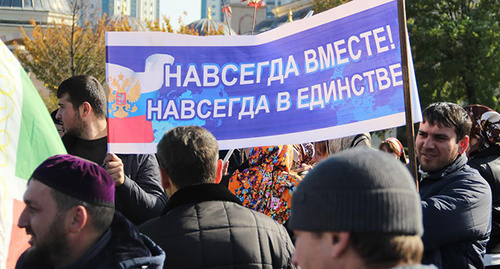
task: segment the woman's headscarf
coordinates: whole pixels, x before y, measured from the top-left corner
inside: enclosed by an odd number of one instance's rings
[[[382,151],[383,147],[388,147],[390,151],[394,152],[398,156],[400,161],[405,165],[407,164],[406,156],[403,145],[401,143],[397,138],[393,137],[386,138],[388,139],[383,140],[379,146],[380,151],[381,149]]]
[[[293,150],[292,146],[286,146],[259,147],[251,148],[249,155],[249,163],[250,167],[240,172],[237,170],[231,177],[228,188],[232,192],[239,198],[246,207],[263,213],[282,224],[288,220],[290,214],[291,198],[293,192],[300,181],[300,177],[290,173],[290,169],[293,163]]]
[[[300,170],[302,165],[305,164],[309,165],[313,165],[314,163],[313,159],[315,154],[314,144],[312,143],[304,143],[302,144],[294,144],[292,147],[294,153],[293,156],[293,165],[291,169],[293,171],[295,171]]]
[[[469,149],[469,154],[482,151],[487,148],[494,146],[500,146],[500,114],[493,110],[488,107],[481,105],[470,105],[465,107],[465,109],[471,118],[472,123],[471,134],[470,133],[471,138],[475,138],[479,141]]]

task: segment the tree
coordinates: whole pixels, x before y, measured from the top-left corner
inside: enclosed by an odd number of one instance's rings
[[[496,110],[500,109],[499,99],[500,75],[500,1],[480,0],[415,0],[407,1],[408,25],[421,101],[424,107],[433,102],[442,100],[459,103],[463,105],[477,103],[484,104]]]
[[[99,15],[99,11],[92,8],[89,0],[74,0],[69,2],[71,10],[71,19],[69,23],[58,22],[47,25],[41,25],[32,20],[33,32],[32,36],[28,35],[24,29],[20,29],[23,35],[23,44],[17,44],[14,52],[24,67],[30,70],[51,92],[49,97],[44,99],[47,108],[51,111],[57,108],[57,98],[55,94],[57,88],[62,81],[72,76],[80,74],[87,74],[95,77],[106,87],[105,80],[105,31],[132,31],[125,16],[118,20],[108,21],[105,16]],[[169,18],[164,17],[163,21],[147,22],[148,28],[152,31],[174,32],[170,24]],[[192,29],[181,23],[181,28],[178,33],[198,35],[197,29]],[[206,34],[210,35],[222,33],[218,30]]]
[[[76,74],[88,74],[94,76],[101,82],[105,82],[105,60],[104,33],[106,29],[104,19],[101,19],[95,28],[89,27],[74,26],[61,24],[53,24],[46,28],[43,28],[32,20],[31,23],[34,27],[32,37],[28,36],[25,31],[21,28],[24,44],[24,49],[17,45],[14,51],[23,66],[33,72],[38,79],[44,82],[45,86],[51,91],[50,96],[44,100],[50,111],[56,108],[57,100],[55,92],[59,84],[64,80]]]
[[[448,101],[458,103],[463,105],[477,103],[484,104],[498,111],[500,107],[500,1],[484,0],[413,0],[406,1],[407,9],[408,26],[421,102],[423,107],[435,101]],[[313,3],[316,14],[349,1],[341,0],[314,0]]]
[[[25,31],[21,28],[23,34],[24,50],[20,46],[16,46],[15,52],[22,64],[35,74],[37,78],[44,82],[46,87],[54,91],[63,80],[76,74],[87,74],[95,76],[99,81],[104,82],[105,78],[104,60],[105,61],[104,33],[106,29],[103,18],[96,28],[75,26],[73,30],[71,25],[54,24],[44,29],[32,20],[31,23],[34,28],[32,37],[28,36]]]
[[[64,80],[76,74],[88,74],[94,76],[101,82],[105,82],[105,59],[104,32],[110,28],[106,26],[105,17],[97,17],[98,11],[92,10],[88,1],[81,0],[69,1],[71,20],[69,22],[62,21],[45,26],[38,24],[33,20],[29,21],[33,27],[33,33],[30,37],[23,28],[20,29],[23,35],[23,46],[17,43],[14,52],[24,67],[29,69],[51,92],[49,98],[43,98],[49,110],[57,108],[57,100],[55,92],[59,84]]]

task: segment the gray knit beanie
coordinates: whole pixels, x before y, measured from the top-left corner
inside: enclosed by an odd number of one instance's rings
[[[421,205],[414,181],[408,170],[397,160],[385,153],[366,148],[354,148],[336,154],[322,161],[318,166],[311,170],[299,185],[292,198],[290,225],[293,230],[314,231],[339,231],[391,233],[403,235],[423,235],[423,230]]]

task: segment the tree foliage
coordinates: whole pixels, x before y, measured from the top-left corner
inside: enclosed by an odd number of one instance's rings
[[[94,76],[101,82],[105,82],[105,59],[104,32],[110,29],[106,24],[105,17],[98,16],[96,12],[92,11],[87,2],[80,0],[69,1],[71,12],[69,22],[55,22],[48,25],[37,24],[34,20],[29,21],[34,29],[32,35],[28,34],[23,27],[19,28],[24,38],[22,44],[17,44],[14,52],[24,67],[28,69],[50,90],[49,98],[42,97],[48,109],[53,111],[57,106],[57,100],[55,92],[59,84],[64,80],[76,74],[88,74]]]
[[[23,34],[24,48],[16,46],[15,52],[22,64],[35,74],[37,78],[45,83],[45,86],[52,90],[57,89],[58,85],[65,79],[75,74],[86,74],[93,75],[102,82],[104,81],[104,64],[105,59],[104,34],[106,27],[102,18],[96,28],[76,26],[73,34],[70,25],[57,24],[53,24],[47,28],[43,28],[32,20],[31,23],[34,28],[32,37],[28,36],[23,28],[21,30]],[[72,52],[71,45],[72,36],[75,44]]]
[[[43,98],[49,110],[55,109],[57,105],[57,99],[55,95],[57,88],[62,81],[74,75],[85,74],[95,76],[106,88],[105,79],[105,31],[133,31],[125,15],[119,20],[108,21],[105,15],[91,14],[87,0],[74,0],[69,2],[72,10],[70,23],[57,22],[49,25],[41,25],[32,20],[33,32],[31,36],[21,27],[21,31],[23,35],[23,44],[17,44],[14,52],[24,67],[29,69],[51,92],[49,98]],[[150,31],[174,32],[168,18],[164,17],[162,21],[148,22],[146,24]],[[178,33],[195,35],[199,35],[198,30],[185,26],[179,17],[181,24]],[[208,35],[222,34],[219,30],[203,34]]]
[[[406,0],[407,10],[408,26],[421,102],[423,107],[435,101],[445,101],[454,102],[462,105],[478,103],[486,105],[496,110],[500,110],[500,1],[486,0]],[[313,3],[316,14],[349,1],[341,0],[314,0]]]
[[[434,101],[446,101],[455,102],[463,105],[477,103],[483,104],[495,109],[500,109],[499,103],[500,71],[500,1],[480,0],[415,0],[407,1],[408,25],[421,101],[424,107]]]

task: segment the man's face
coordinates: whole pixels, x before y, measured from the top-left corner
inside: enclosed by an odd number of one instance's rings
[[[68,94],[64,94],[59,100],[58,105],[59,105],[59,109],[56,115],[56,119],[62,121],[63,125],[63,129],[65,133],[68,133],[76,137],[82,137],[82,135],[85,131],[85,125],[82,118],[80,116],[78,108],[73,107],[73,105],[70,101],[70,98]]]
[[[417,156],[423,171],[428,172],[435,172],[451,164],[458,156],[464,152],[468,144],[468,136],[464,137],[462,140],[458,141],[454,128],[443,126],[439,126],[438,124],[432,125],[427,122],[422,122],[419,129],[416,140]]]
[[[318,268],[318,269],[325,268],[335,268],[334,261],[330,251],[332,246],[331,238],[325,235],[321,236],[312,232],[295,230],[294,231],[296,237],[295,244],[295,252],[293,256],[292,261],[296,266],[300,266],[301,269]]]
[[[27,234],[32,236],[28,243],[32,246],[28,250],[26,257],[26,262],[44,264],[49,264],[58,257],[62,257],[68,245],[67,238],[64,227],[65,213],[58,212],[57,205],[54,199],[50,188],[44,184],[36,180],[30,180],[28,187],[24,195],[25,207],[20,216],[18,222],[18,226],[25,229]]]

